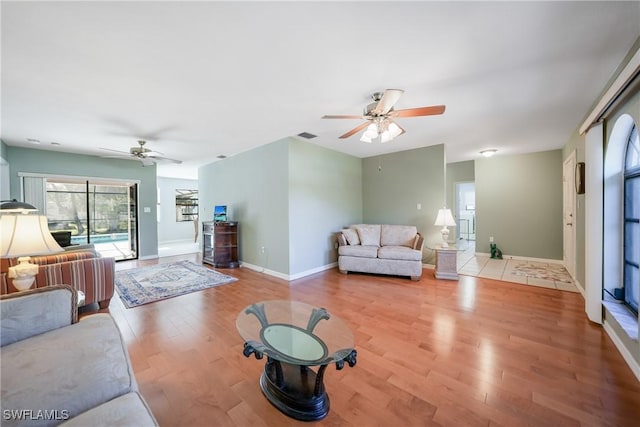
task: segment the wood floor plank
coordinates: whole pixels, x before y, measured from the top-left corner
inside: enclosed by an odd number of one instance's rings
[[[357,366],[337,371],[331,365],[324,376],[332,407],[326,419],[314,424],[328,426],[606,426],[637,427],[640,416],[640,385],[603,329],[589,321],[584,312],[584,300],[580,294],[465,276],[458,281],[436,280],[428,269],[417,283],[404,278],[357,274],[343,275],[332,269],[290,283],[261,273],[242,268],[219,271],[238,278],[237,282],[130,309],[125,308],[116,295],[109,309],[121,328],[141,391],[162,426],[310,426],[285,416],[266,400],[258,385],[265,361],[242,356],[243,342],[234,325],[239,312],[247,306],[260,300],[291,299],[326,308],[351,326],[358,351]],[[184,259],[200,262],[198,254],[163,259],[117,263],[117,270]]]

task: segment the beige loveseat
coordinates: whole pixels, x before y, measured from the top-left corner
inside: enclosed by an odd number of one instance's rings
[[[338,235],[338,263],[340,272],[345,274],[349,272],[361,272],[405,276],[409,276],[413,280],[419,280],[422,274],[422,251],[424,242],[423,238],[417,231],[416,226],[394,225],[388,225],[358,224],[342,230]]]

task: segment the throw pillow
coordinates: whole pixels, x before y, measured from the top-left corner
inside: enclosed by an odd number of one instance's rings
[[[364,246],[380,246],[380,225],[372,225],[370,226],[360,226],[356,227],[356,230],[360,239],[361,244]]]
[[[347,241],[348,245],[358,245],[360,244],[360,240],[358,236],[358,233],[353,229],[343,229],[342,232]]]

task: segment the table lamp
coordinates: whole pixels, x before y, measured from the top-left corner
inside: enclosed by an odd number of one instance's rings
[[[449,234],[448,226],[456,226],[456,223],[453,217],[451,210],[446,208],[439,209],[436,220],[434,225],[438,226],[442,226],[441,233],[443,239],[442,248],[447,248],[449,247],[447,242]]]
[[[8,268],[8,277],[13,279],[13,286],[20,291],[29,289],[32,285],[38,272],[38,264],[30,264],[30,255],[41,255],[64,251],[54,239],[49,231],[46,216],[42,215],[30,214],[38,209],[28,204],[15,201],[0,204],[0,258],[13,258],[18,257],[18,265]]]

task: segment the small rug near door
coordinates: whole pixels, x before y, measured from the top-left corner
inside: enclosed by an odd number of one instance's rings
[[[574,283],[569,273],[563,266],[554,264],[542,265],[537,265],[524,262],[514,264],[512,274],[520,276],[524,276],[553,281],[568,283]]]
[[[217,286],[233,282],[239,279],[215,271],[189,261],[180,261],[175,263],[163,264],[127,270],[117,271],[115,285],[122,302],[129,308]]]

